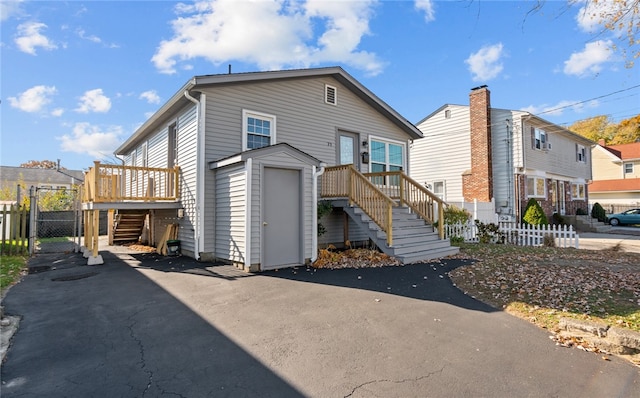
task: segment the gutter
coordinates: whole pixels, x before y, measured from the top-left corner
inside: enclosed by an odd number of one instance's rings
[[[203,235],[201,231],[202,226],[201,215],[203,207],[204,177],[204,162],[200,160],[205,157],[201,154],[204,150],[202,131],[200,124],[200,108],[201,102],[197,99],[190,95],[189,90],[184,90],[184,97],[196,105],[196,133],[197,137],[196,142],[196,198],[195,223],[193,231],[194,247],[194,258],[199,261],[200,259],[200,240]]]
[[[312,250],[311,263],[315,262],[318,256],[318,216],[317,212],[318,200],[318,185],[317,180],[325,171],[326,163],[322,162],[321,161],[319,170],[316,169],[316,166],[313,166],[312,201],[313,199],[312,210]]]

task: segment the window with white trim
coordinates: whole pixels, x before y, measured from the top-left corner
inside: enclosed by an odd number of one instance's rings
[[[625,163],[624,166],[624,173],[627,174],[633,174],[634,170],[633,163]]]
[[[433,184],[433,189],[432,193],[442,200],[446,200],[445,197],[445,181],[434,181]]]
[[[583,184],[578,184],[572,183],[571,186],[571,196],[572,200],[584,200],[586,196],[586,192],[585,185]]]
[[[276,143],[276,117],[272,115],[251,111],[243,110],[243,150],[247,150],[260,148],[272,145]]]
[[[532,148],[538,150],[547,150],[551,148],[548,142],[548,137],[547,133],[543,130],[538,128],[531,127],[531,134]]]
[[[577,144],[576,145],[576,161],[578,162],[585,163],[586,161],[586,149],[584,146]]]
[[[400,171],[404,170],[405,158],[405,145],[400,143],[385,141],[375,138],[371,138],[370,149],[370,172],[374,173],[392,171]],[[388,178],[382,178],[387,185],[398,186],[399,184],[399,176],[391,176]],[[382,182],[374,181],[377,185]]]
[[[529,197],[546,198],[546,188],[545,179],[540,177],[527,177],[527,196]]]

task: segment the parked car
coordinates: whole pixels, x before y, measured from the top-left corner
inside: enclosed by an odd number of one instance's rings
[[[609,224],[613,226],[624,224],[640,224],[640,209],[631,209],[620,213],[612,214],[607,216]]]

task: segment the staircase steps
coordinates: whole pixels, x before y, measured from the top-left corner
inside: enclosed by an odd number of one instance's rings
[[[608,224],[601,222],[594,218],[588,215],[575,215],[575,227],[576,231],[583,232],[609,233],[613,228]]]
[[[114,243],[118,243],[137,242],[141,236],[147,214],[147,212],[135,211],[120,211],[117,215],[114,231],[113,239]]]
[[[432,225],[427,223],[406,207],[394,207],[392,211],[393,223],[392,231],[393,245],[388,247],[386,235],[374,221],[357,206],[349,206],[346,201],[334,201],[334,207],[340,207],[358,224],[363,228],[369,237],[378,247],[384,253],[396,258],[404,264],[420,262],[456,254],[459,252],[459,247],[451,246],[449,239],[440,239],[437,231]]]

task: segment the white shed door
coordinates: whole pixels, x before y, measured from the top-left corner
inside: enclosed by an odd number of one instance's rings
[[[303,238],[301,223],[301,193],[300,170],[296,170],[264,167],[264,196],[262,218],[263,254],[261,270],[265,270],[298,265],[302,263],[301,249]]]

